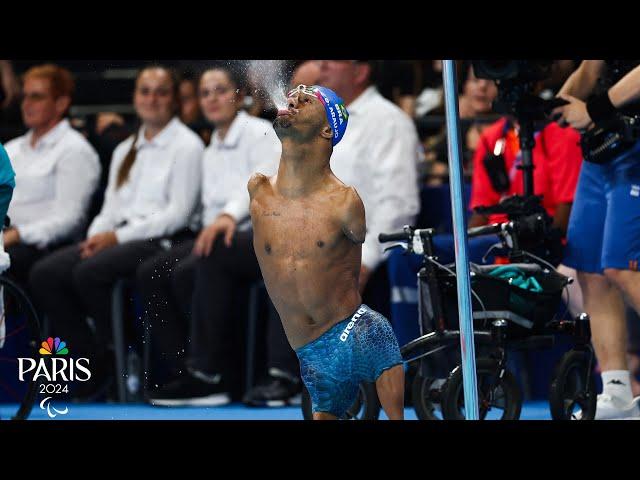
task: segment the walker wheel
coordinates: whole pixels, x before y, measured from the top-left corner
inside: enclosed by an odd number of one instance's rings
[[[436,386],[437,379],[429,377],[424,377],[418,374],[414,378],[412,386],[412,402],[417,416],[419,420],[441,420],[441,414],[439,413],[441,392],[439,388],[433,388],[435,382]]]
[[[484,421],[491,410],[497,410],[500,414],[499,420],[517,420],[520,416],[522,405],[522,396],[520,388],[515,377],[507,369],[501,369],[498,361],[490,358],[478,358],[476,363],[479,410],[479,419]],[[462,366],[458,365],[451,373],[442,391],[442,406],[443,420],[465,420],[465,414],[462,371]]]
[[[595,362],[591,350],[572,350],[564,354],[554,371],[550,386],[549,401],[552,420],[569,420],[574,419],[591,420],[595,418],[597,398],[595,383],[595,379],[592,368]]]

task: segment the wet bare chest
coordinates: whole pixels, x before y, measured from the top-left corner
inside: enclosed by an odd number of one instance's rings
[[[252,206],[252,217],[254,228],[254,245],[258,254],[265,257],[296,260],[326,257],[340,247],[344,238],[343,232],[334,207],[329,202],[297,201],[284,201],[273,198],[268,198]]]

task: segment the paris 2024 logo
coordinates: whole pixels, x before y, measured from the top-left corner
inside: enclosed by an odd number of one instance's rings
[[[58,400],[64,394],[69,394],[69,382],[87,382],[91,377],[88,358],[70,358],[68,345],[58,337],[50,337],[41,343],[39,351],[40,357],[36,359],[32,358],[18,358],[19,364],[19,382],[39,382],[39,393],[44,396],[40,402],[40,408],[46,411],[50,418],[54,418],[59,415],[65,415],[70,411],[66,405],[63,409],[56,408],[53,404],[54,400]]]

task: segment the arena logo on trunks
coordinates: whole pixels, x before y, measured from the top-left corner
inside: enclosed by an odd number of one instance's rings
[[[38,359],[30,358],[18,358],[18,378],[20,382],[38,382],[38,393],[49,396],[44,397],[40,403],[40,408],[47,411],[48,416],[53,418],[59,414],[68,414],[68,407],[58,410],[51,406],[53,397],[69,393],[68,383],[73,381],[86,382],[91,378],[88,358],[70,358],[68,345],[58,337],[50,337],[42,342],[38,353],[42,356]]]
[[[342,341],[346,341],[350,333],[350,332],[357,321],[362,315],[366,313],[366,309],[364,308],[360,308],[352,317],[350,322],[348,323],[340,337],[341,342]]]

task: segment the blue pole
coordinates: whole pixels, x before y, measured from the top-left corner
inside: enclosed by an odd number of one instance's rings
[[[455,251],[461,351],[466,420],[479,420],[476,371],[470,280],[470,273],[467,249],[466,210],[463,193],[462,162],[460,143],[459,115],[458,106],[457,83],[455,69],[455,64],[453,60],[443,60],[443,76],[448,144],[448,157]]]

